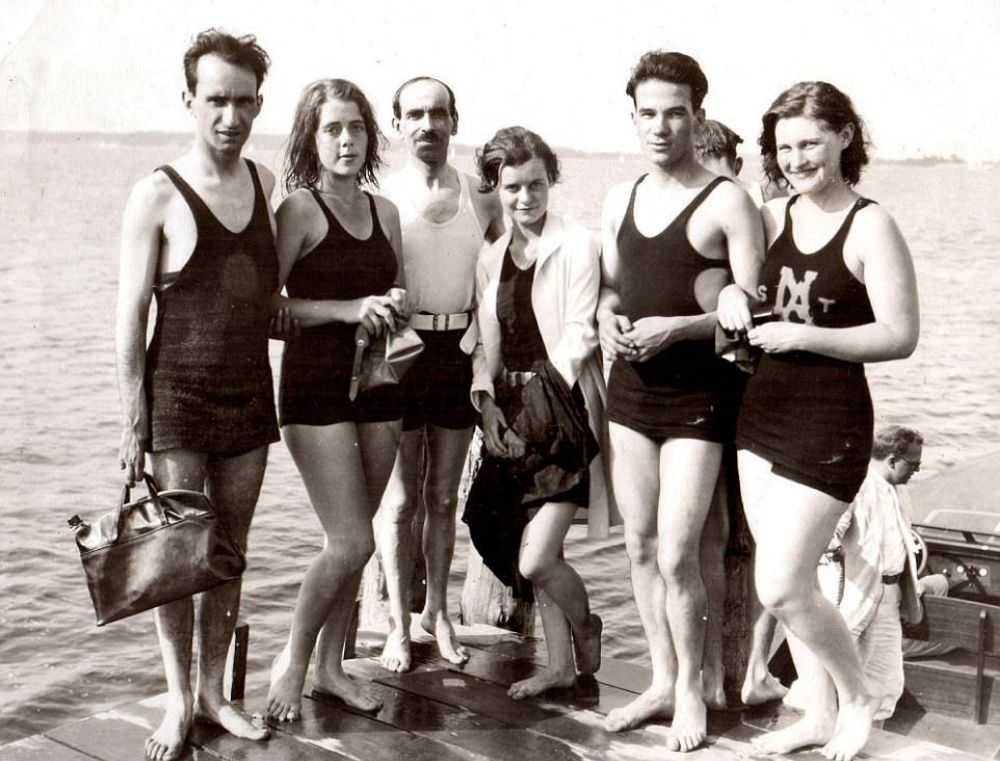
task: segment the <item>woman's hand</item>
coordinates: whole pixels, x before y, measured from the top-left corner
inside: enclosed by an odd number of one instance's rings
[[[753,322],[751,314],[749,296],[737,284],[728,284],[719,293],[716,311],[718,321],[723,329],[731,333],[747,332],[753,328]]]
[[[684,318],[655,316],[642,318],[636,321],[630,330],[623,333],[623,337],[630,345],[630,350],[622,357],[633,362],[644,362],[676,341],[681,339],[679,331],[685,324]]]
[[[507,454],[510,459],[518,459],[524,457],[526,450],[526,442],[509,428],[504,431],[503,440]]]
[[[504,438],[507,428],[507,423],[503,413],[492,398],[487,393],[482,393],[480,406],[483,423],[484,441],[488,452],[495,457],[506,458],[510,456]]]
[[[799,323],[780,321],[774,321],[757,326],[748,332],[748,340],[751,346],[758,347],[766,353],[781,353],[804,349],[803,339],[810,326]]]
[[[298,320],[292,317],[290,308],[287,306],[283,306],[274,311],[271,318],[269,332],[269,337],[278,340],[287,341],[298,337],[301,333],[301,328]]]
[[[627,316],[616,314],[609,314],[599,319],[599,338],[602,351],[607,359],[612,361],[616,359],[630,359],[629,355],[633,349],[633,345],[625,338],[625,332],[632,329],[632,324]]]
[[[358,320],[372,337],[379,337],[388,332],[396,332],[398,315],[392,298],[389,294],[381,296],[374,295],[361,298],[357,315]]]

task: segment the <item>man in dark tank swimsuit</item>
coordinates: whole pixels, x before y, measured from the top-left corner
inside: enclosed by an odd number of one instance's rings
[[[116,328],[117,368],[124,422],[120,458],[130,485],[142,477],[147,455],[159,487],[207,491],[221,522],[244,548],[265,468],[269,443],[278,439],[268,347],[269,320],[279,273],[269,199],[275,183],[271,173],[240,156],[262,102],[258,91],[269,64],[267,56],[251,35],[239,38],[210,29],[197,36],[184,58],[186,83],[185,104],[195,121],[194,144],[186,154],[136,183],[124,212]],[[269,731],[223,697],[223,677],[228,647],[239,611],[240,581],[234,581],[200,594],[197,620],[192,597],[159,607],[154,614],[168,684],[165,718],[145,744],[147,758],[158,761],[180,757],[195,716],[208,718],[235,736],[263,741]],[[146,329],[152,296],[157,300],[156,330],[147,350]],[[191,682],[192,652],[198,652],[197,679]]]
[[[652,685],[629,705],[609,713],[605,725],[611,732],[627,729],[654,717],[673,717],[667,749],[690,752],[706,738],[706,701],[718,703],[722,676],[702,681],[702,658],[707,602],[699,562],[699,540],[718,480],[724,440],[732,436],[734,411],[725,399],[727,365],[714,357],[715,298],[731,276],[748,291],[764,251],[762,231],[755,205],[742,189],[699,166],[694,154],[694,131],[703,119],[702,103],[708,84],[696,61],[683,54],[657,51],[642,56],[625,90],[634,102],[634,125],[651,170],[637,181],[613,188],[605,202],[602,224],[602,296],[598,313],[602,348],[611,364],[607,409],[610,429],[613,489],[624,519],[634,594],[650,650],[653,672]]]

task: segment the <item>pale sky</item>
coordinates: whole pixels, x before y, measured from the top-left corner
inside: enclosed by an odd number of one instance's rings
[[[419,73],[441,77],[455,88],[460,115],[459,142],[480,144],[499,127],[523,123],[557,146],[628,153],[636,147],[623,87],[640,53],[653,48],[681,50],[698,59],[709,78],[707,116],[725,121],[745,138],[744,152],[755,154],[760,115],[784,88],[802,79],[826,79],[849,94],[868,123],[877,157],[956,154],[974,160],[1000,160],[1000,3],[995,0],[846,0],[823,2],[804,0],[576,0],[464,0],[285,0],[281,2],[244,0],[0,0],[0,130],[118,131],[189,131],[190,120],[181,106],[182,54],[194,33],[214,24],[236,33],[254,32],[274,63],[262,91],[266,102],[254,130],[279,135],[287,133],[299,92],[312,79],[333,76],[355,80],[371,98],[385,129],[389,130],[391,95],[400,82]]]

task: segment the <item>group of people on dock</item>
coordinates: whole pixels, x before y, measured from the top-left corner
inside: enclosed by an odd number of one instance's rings
[[[265,714],[272,721],[298,720],[309,663],[315,653],[313,686],[359,710],[376,710],[380,702],[342,669],[343,651],[363,570],[377,546],[390,594],[390,628],[380,662],[392,672],[410,669],[411,517],[423,501],[427,592],[420,623],[454,665],[469,659],[450,622],[447,599],[459,483],[476,424],[485,449],[469,498],[500,500],[519,530],[507,551],[518,575],[531,582],[546,637],[548,667],[509,688],[515,700],[568,684],[600,668],[602,620],[591,608],[583,581],[562,555],[564,538],[580,507],[601,527],[621,511],[635,599],[653,665],[650,688],[605,719],[610,732],[669,717],[668,750],[689,751],[706,741],[708,708],[724,705],[718,593],[728,480],[736,479],[756,546],[755,581],[760,604],[786,630],[800,673],[817,673],[830,684],[831,699],[810,704],[797,724],[759,739],[761,751],[781,753],[816,744],[829,759],[846,761],[862,751],[877,708],[848,626],[815,582],[817,563],[868,472],[874,417],[862,363],[905,357],[916,347],[919,329],[915,277],[906,244],[888,212],[853,190],[867,161],[863,124],[846,95],[827,82],[802,81],[779,95],[762,118],[763,185],[743,186],[730,130],[703,118],[708,81],[694,58],[659,50],[642,55],[625,86],[647,173],[606,193],[599,239],[547,208],[560,163],[542,137],[520,126],[502,128],[476,154],[478,181],[449,164],[449,143],[460,125],[455,93],[440,79],[422,75],[402,83],[392,99],[392,123],[406,148],[406,165],[382,179],[382,135],[368,97],[347,79],[322,79],[305,87],[296,109],[282,176],[284,197],[273,214],[274,175],[241,155],[258,111],[269,60],[254,38],[209,30],[198,35],[184,57],[185,105],[196,123],[192,150],[136,183],[124,213],[116,337],[118,377],[124,416],[121,463],[131,484],[150,466],[161,487],[205,490],[229,532],[245,546],[271,443],[284,438],[325,535],[301,582],[285,650],[275,659]],[[269,730],[223,697],[223,670],[241,596],[238,580],[155,610],[168,691],[165,718],[145,744],[152,761],[179,757],[195,716],[207,717],[238,737],[263,740]],[[350,394],[358,325],[374,340],[414,328],[425,348],[400,383]],[[275,408],[267,340],[275,335],[286,339]],[[157,323],[147,345],[147,320],[155,297]],[[721,356],[716,345],[735,347],[740,362]],[[729,150],[703,149],[721,138]]]

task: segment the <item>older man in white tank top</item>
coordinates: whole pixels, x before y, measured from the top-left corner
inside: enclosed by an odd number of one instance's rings
[[[391,627],[381,658],[383,666],[398,673],[410,669],[410,615],[411,521],[421,496],[427,509],[423,535],[427,586],[421,626],[435,637],[441,655],[456,665],[465,662],[469,655],[457,640],[447,612],[447,584],[454,546],[457,491],[475,420],[469,397],[473,340],[471,331],[476,261],[483,239],[495,240],[502,229],[502,215],[495,195],[478,193],[469,178],[447,163],[448,147],[459,123],[453,92],[443,83],[425,76],[404,82],[393,99],[394,125],[406,144],[408,158],[405,167],[382,182],[382,192],[398,206],[401,220],[405,282],[415,313],[410,323],[424,339],[425,349],[402,383],[405,401],[402,438],[390,482],[383,497],[377,539],[389,594]],[[422,484],[418,470],[422,452],[428,463]]]

